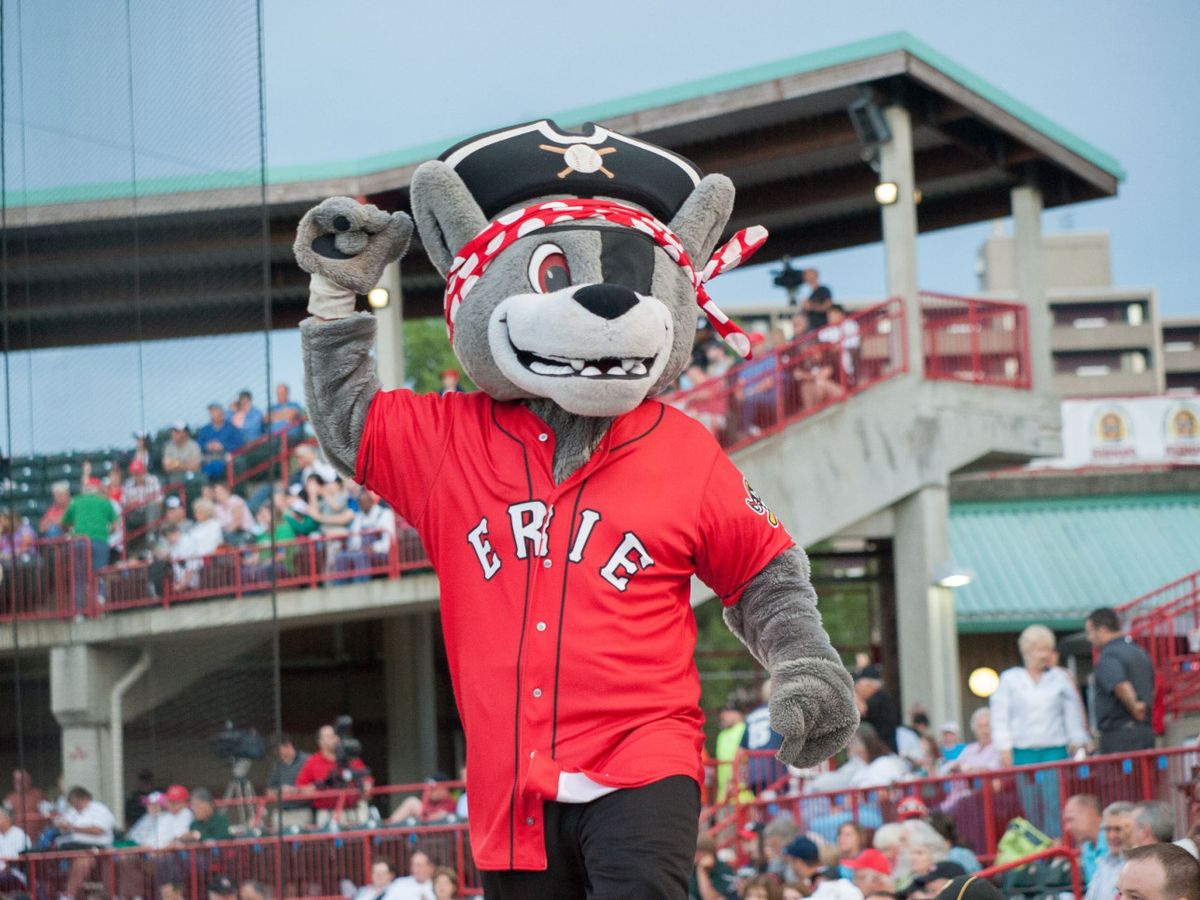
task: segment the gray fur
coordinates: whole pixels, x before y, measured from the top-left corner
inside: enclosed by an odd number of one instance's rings
[[[461,179],[453,169],[445,163],[437,160],[424,163],[414,172],[410,187],[411,202],[423,245],[430,259],[443,278],[447,276],[457,251],[487,225],[488,221]]]
[[[551,428],[555,435],[555,448],[553,464],[553,476],[556,484],[561,484],[586,463],[612,423],[612,418],[578,416],[567,412],[552,401],[543,398],[525,401],[529,408]]]
[[[324,322],[309,318],[300,323],[305,379],[305,394],[309,409],[309,416],[321,447],[330,463],[344,476],[354,478],[357,453],[371,400],[381,387],[371,353],[375,340],[376,320],[370,313],[360,313],[346,318]]]
[[[697,268],[703,268],[711,255],[732,213],[735,195],[735,189],[731,180],[724,175],[714,174],[703,178],[668,225],[680,239]]]
[[[749,583],[738,604],[723,611],[726,623],[772,676],[772,692],[769,703],[772,726],[785,738],[777,756],[786,763],[802,767],[822,762],[846,746],[859,722],[852,681],[823,628],[810,578],[808,561],[803,549],[793,548],[777,557]]]
[[[388,214],[371,205],[363,205],[349,197],[334,197],[326,200],[308,211],[299,224],[293,250],[298,264],[306,272],[321,275],[342,286],[359,294],[365,294],[377,285],[387,264],[402,257],[409,244],[413,227],[411,218],[403,212]],[[331,234],[336,251],[353,257],[342,261],[323,254],[314,247],[314,242]]]

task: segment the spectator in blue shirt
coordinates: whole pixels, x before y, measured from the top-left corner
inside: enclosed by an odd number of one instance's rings
[[[209,403],[210,424],[204,426],[197,432],[197,440],[203,453],[202,472],[210,478],[221,478],[225,472],[225,455],[242,447],[244,442],[241,431],[226,419],[224,408],[220,403]]]
[[[753,755],[747,762],[745,785],[756,794],[766,789],[784,776],[787,771],[785,766],[774,757],[774,752],[780,748],[783,738],[771,727],[768,704],[772,682],[768,679],[762,686],[762,704],[747,715],[745,722],[746,727],[741,742],[741,748],[752,751],[772,751]]]
[[[303,428],[299,421],[304,417],[303,407],[290,399],[290,387],[285,383],[278,383],[276,387],[276,402],[269,407],[269,415],[272,433],[289,432],[289,441],[297,440],[303,436]]]
[[[229,416],[231,423],[241,431],[244,442],[249,443],[262,435],[265,427],[265,418],[262,412],[253,405],[251,392],[247,389],[243,389],[230,407]]]

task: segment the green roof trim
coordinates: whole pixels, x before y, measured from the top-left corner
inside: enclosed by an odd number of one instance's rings
[[[1200,494],[1178,493],[954,503],[950,514],[950,549],[956,564],[976,572],[972,584],[955,590],[958,629],[965,633],[1013,631],[1038,621],[1063,630],[1080,628],[1087,613],[1098,606],[1116,606],[1186,575],[1197,567],[1196,547],[1200,545]]]
[[[855,42],[562,112],[549,117],[565,127],[615,118],[627,114],[855,62],[888,53],[906,51],[1119,180],[1126,176],[1117,160],[905,32],[897,32]],[[269,168],[266,181],[273,184],[355,177],[415,164],[438,156],[444,149],[478,132],[473,132],[392,152],[342,161]],[[5,192],[4,204],[11,207],[118,199],[134,195],[134,186],[129,180]],[[244,187],[260,184],[261,173],[256,169],[247,171],[223,171],[142,181],[137,184],[137,195],[145,195]]]

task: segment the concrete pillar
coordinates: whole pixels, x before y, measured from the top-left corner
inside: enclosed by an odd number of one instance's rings
[[[401,287],[399,261],[390,263],[384,271],[378,285],[388,290],[389,302],[385,308],[373,310],[378,323],[376,353],[378,374],[385,390],[393,390],[404,386],[406,374],[405,368],[403,332],[403,301]]]
[[[435,673],[433,659],[433,612],[424,612],[396,616],[383,622],[383,637],[388,758],[387,783],[407,783],[421,780],[437,769],[437,729]]]
[[[137,662],[137,651],[93,647],[86,645],[52,647],[50,656],[51,688],[51,710],[63,730],[62,742],[63,770],[67,786],[82,785],[117,814],[123,807],[122,798],[114,796],[115,786],[111,769],[109,718],[111,690],[120,678]]]
[[[1011,204],[1014,228],[1015,281],[1018,297],[1027,307],[1032,381],[1034,391],[1052,393],[1053,365],[1050,344],[1051,319],[1046,298],[1045,271],[1045,253],[1042,239],[1041,222],[1043,204],[1041,190],[1036,185],[1020,185],[1011,190]]]
[[[935,566],[949,560],[949,505],[947,488],[943,485],[926,486],[897,504],[894,546],[897,634],[899,650],[901,702],[905,711],[915,702],[924,703],[934,723],[960,719],[961,699],[957,633],[953,590],[932,585]]]
[[[902,297],[905,306],[909,372],[920,377],[923,373],[923,351],[916,250],[917,222],[911,117],[907,109],[899,104],[884,109],[884,115],[892,134],[891,140],[880,146],[880,181],[897,184],[897,199],[893,204],[881,205],[882,231],[886,262],[888,295]]]

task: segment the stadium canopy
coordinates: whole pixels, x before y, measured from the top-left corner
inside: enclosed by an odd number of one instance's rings
[[[922,232],[1008,216],[1013,186],[1035,184],[1049,207],[1114,195],[1123,173],[1115,160],[906,33],[897,33],[551,116],[564,129],[591,121],[657,142],[693,160],[705,171],[729,174],[740,190],[732,228],[761,222],[773,233],[759,259],[799,256],[880,241],[882,224],[873,192],[879,178],[864,160],[864,146],[847,110],[858,101],[905,105],[912,118],[915,173],[921,197],[917,221]],[[307,278],[294,264],[290,248],[296,222],[306,208],[329,195],[360,196],[389,209],[408,208],[407,186],[416,167],[455,142],[451,139],[371,158],[267,172],[270,278],[264,278],[261,174],[257,171],[138,182],[64,187],[5,197],[9,280],[11,328],[21,331],[29,348],[130,339],[121,318],[133,307],[130,284],[137,284],[139,333],[148,339],[223,332],[251,326],[249,317],[226,316],[231,309],[264,304],[264,282],[269,280],[271,319],[277,328],[296,323],[305,312]],[[441,282],[421,251],[410,252],[403,265],[404,316],[433,316],[441,312]],[[137,214],[137,253],[130,250],[130,220]],[[223,238],[215,241],[205,225],[220,227]],[[508,123],[480,123],[472,132]]]

